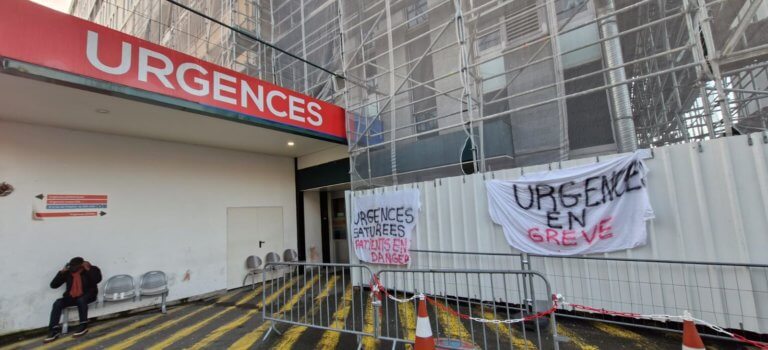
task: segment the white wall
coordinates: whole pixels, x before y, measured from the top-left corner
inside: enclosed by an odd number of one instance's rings
[[[334,145],[324,150],[299,157],[297,163],[297,168],[302,169],[349,157],[347,145]]]
[[[322,222],[320,206],[320,192],[316,191],[307,191],[303,193],[304,199],[305,238],[306,246],[306,253],[307,261],[315,263],[320,263],[323,261],[322,242]],[[316,256],[313,257],[311,250],[314,246]]]
[[[47,286],[55,273],[71,256],[82,256],[102,268],[105,277],[123,273],[138,276],[147,271],[157,269],[165,271],[170,279],[170,300],[193,296],[222,289],[226,287],[226,207],[257,206],[282,206],[283,210],[285,248],[296,246],[294,159],[165,142],[52,128],[0,121],[0,181],[10,182],[17,189],[12,195],[0,198],[0,279],[7,282],[0,296],[0,333],[46,326],[51,304],[64,289],[52,290]],[[108,215],[104,217],[32,220],[32,207],[43,203],[34,197],[40,193],[75,194],[108,194],[109,200]],[[92,316],[135,307],[139,304],[128,303],[90,311]],[[191,278],[187,281],[181,281],[187,271]]]

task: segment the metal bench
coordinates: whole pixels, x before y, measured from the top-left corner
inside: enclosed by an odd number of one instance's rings
[[[169,292],[165,273],[161,271],[150,271],[141,276],[139,288],[139,300],[146,296],[149,297],[161,296],[161,311],[164,315],[167,311],[166,302],[167,304],[167,297]]]
[[[123,274],[110,277],[105,284],[103,296],[101,303],[102,307],[106,302],[119,302],[127,300],[136,300],[136,293],[133,276]]]
[[[252,285],[251,283],[252,290],[255,288],[256,278],[257,275],[263,272],[263,269],[261,269],[262,262],[261,258],[254,255],[250,255],[246,260],[246,268],[249,270],[243,281],[243,287],[246,283],[248,278],[251,277],[252,279]]]

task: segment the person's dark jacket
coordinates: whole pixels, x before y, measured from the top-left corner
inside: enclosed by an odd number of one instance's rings
[[[94,299],[98,294],[98,284],[102,279],[101,270],[96,266],[91,265],[90,270],[84,270],[81,274],[83,289],[83,295]],[[64,297],[69,297],[73,278],[69,271],[59,271],[50,283],[50,287],[54,289],[58,288],[64,284],[66,284],[65,292],[63,294]]]

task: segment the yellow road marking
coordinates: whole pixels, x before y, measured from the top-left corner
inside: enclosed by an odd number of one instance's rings
[[[338,276],[333,276],[327,283],[325,288],[315,297],[315,302],[319,302],[329,296],[330,292],[336,284],[337,279],[338,281]],[[319,307],[318,305],[315,306]]]
[[[126,333],[151,323],[165,315],[160,314],[143,320],[132,324],[129,326],[120,329],[113,332],[108,333],[100,337],[91,339],[85,342],[81,343],[69,348],[77,350],[84,349],[93,346],[97,345],[99,343],[110,339]],[[51,346],[55,346],[52,344],[60,345],[55,343],[50,343]]]
[[[108,333],[76,345],[69,349],[80,350],[97,345],[102,342],[113,338],[143,326],[152,322],[163,316],[164,315],[158,315],[147,319],[136,322],[127,327],[121,328],[113,332]],[[76,338],[71,337],[66,339],[47,344],[36,349],[48,349],[51,347],[57,346],[61,344],[75,340]],[[237,294],[233,293],[234,294],[225,295],[217,298],[217,302],[225,302],[233,298]],[[191,306],[192,305],[187,305],[171,310],[167,315],[172,315]]]
[[[308,327],[304,326],[293,326],[283,334],[279,342],[272,348],[279,350],[287,350],[292,348],[295,343]],[[328,296],[332,288],[335,287],[338,276],[336,275],[330,278],[323,290],[315,297],[313,307],[309,310],[307,314],[302,317],[299,322],[305,322],[310,315],[314,315],[320,308],[324,299]]]
[[[116,331],[101,335],[72,347],[72,349],[80,349],[98,344],[99,342],[107,340],[135,329],[151,322],[161,317],[163,315],[156,315],[143,320],[137,321],[131,318],[120,320],[113,322],[105,319],[105,323],[89,328],[91,334],[113,327],[118,328]],[[43,342],[41,337],[32,339],[2,347],[0,349],[4,350],[19,349],[37,342]],[[69,337],[68,336],[51,343],[41,345],[35,348],[43,350],[69,343],[79,338]],[[189,304],[169,310],[168,315],[172,315],[188,308]],[[236,293],[224,295],[218,298],[216,302],[225,302],[234,297]],[[120,327],[122,324],[134,322],[127,327]]]
[[[529,340],[520,338],[514,334],[511,328],[507,324],[503,324],[485,323],[490,328],[496,333],[500,335],[514,345],[514,348],[529,349],[536,349],[536,346]],[[482,312],[483,318],[488,319],[498,319],[497,315],[494,315],[493,310],[483,307]]]
[[[150,350],[162,350],[172,345],[176,342],[196,332],[205,326],[227,313],[236,309],[239,304],[246,302],[243,299],[234,306],[231,306],[197,323],[178,331],[162,341],[148,348]],[[276,298],[286,290],[294,285],[298,281],[298,277],[294,277],[266,299],[267,304]],[[263,307],[265,300],[261,300],[257,305],[256,310],[250,310],[246,313],[254,313]]]
[[[404,333],[405,338],[409,340],[415,340],[416,316],[413,303],[398,303],[398,311],[400,320]],[[411,344],[406,344],[406,349],[411,349],[413,348]]]
[[[569,338],[571,343],[576,347],[581,350],[599,350],[599,347],[589,344],[583,339],[570,330],[565,327],[559,322],[557,325],[557,330],[558,334]]]
[[[105,323],[89,328],[90,332],[98,332],[104,329],[112,327],[117,327],[124,324],[135,321],[132,319],[126,319],[118,322],[113,322],[105,321]],[[5,350],[18,349],[25,347],[34,343],[42,343],[43,338],[35,338],[31,339],[1,347],[0,348],[1,350]],[[62,338],[52,343],[46,344],[35,348],[37,349],[45,349],[74,341],[74,340],[78,338],[70,337]]]
[[[270,327],[269,322],[263,322],[259,327],[239,339],[227,349],[234,350],[239,350],[250,349],[259,339]]]
[[[474,343],[472,340],[472,336],[467,330],[457,316],[439,307],[436,307],[438,319],[441,325],[440,330],[444,331],[445,335],[451,338],[456,338],[467,342]],[[447,304],[446,307],[451,308]]]
[[[280,339],[279,343],[275,345],[272,349],[279,350],[284,350],[291,349],[294,343],[298,340],[301,335],[307,328],[306,326],[293,326],[288,331],[284,332]]]
[[[640,348],[645,349],[657,349],[658,347],[653,344],[639,334],[623,328],[612,325],[607,323],[599,322],[592,322],[593,326],[601,331],[606,333],[612,336],[630,340]]]
[[[253,346],[266,331],[270,329],[270,322],[264,321],[259,327],[243,336],[230,346],[229,349],[241,350],[242,349],[248,349]],[[301,294],[297,294],[280,308],[276,314],[281,314],[288,311],[301,299],[302,295]],[[313,285],[319,275],[313,279],[312,283],[308,283],[304,288]],[[268,303],[272,302],[268,297],[267,302]]]
[[[253,316],[260,311],[264,305],[260,302],[255,310],[251,310],[244,315],[218,328],[191,347],[190,350],[196,350],[201,349],[217,340],[230,331],[239,327],[246,323]],[[309,288],[319,279],[319,276],[314,276],[316,277],[309,282],[293,297],[298,301],[301,295],[305,294]],[[271,302],[278,296],[274,294],[267,298],[267,303]]]
[[[109,350],[120,350],[125,349],[135,344],[140,340],[164,330],[171,327],[215,306],[215,304],[204,306],[196,310],[177,319],[170,320],[148,330],[137,334],[107,348]],[[236,303],[236,305],[241,305],[253,299],[260,292],[264,285],[247,294]],[[236,294],[232,294],[219,299],[218,302],[230,301]],[[82,349],[95,344],[87,344],[81,344]],[[112,333],[107,336],[113,337]]]
[[[220,338],[225,334],[241,326],[258,313],[261,310],[258,309],[254,310],[250,310],[244,315],[238,318],[215,330],[199,342],[194,345],[192,349],[198,349],[203,347],[211,343]]]
[[[328,327],[334,329],[343,329],[352,306],[352,303],[354,290],[351,284],[346,287],[346,291],[341,303],[334,314],[334,322]],[[337,348],[341,333],[333,331],[325,331],[318,345],[317,349],[322,350],[332,350]]]
[[[368,301],[365,312],[364,319],[365,324],[363,330],[364,333],[372,334],[374,331],[374,326],[373,322],[374,314],[374,309],[371,300]],[[363,349],[368,350],[373,350],[377,349],[380,341],[373,337],[367,336],[362,338]]]

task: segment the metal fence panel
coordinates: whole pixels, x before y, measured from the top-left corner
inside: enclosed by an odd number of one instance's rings
[[[556,322],[552,307],[550,284],[544,276],[534,271],[510,270],[450,269],[389,269],[380,271],[375,275],[384,295],[381,310],[382,315],[380,339],[401,343],[413,343],[413,335],[406,331],[408,322],[403,320],[409,312],[416,313],[418,296],[423,295],[428,302],[428,312],[434,336],[461,340],[466,346],[487,349],[559,349]],[[521,321],[525,317],[532,317],[538,313],[541,317]]]
[[[270,329],[263,338],[267,339],[272,332],[281,333],[275,326],[279,323],[303,326],[363,336],[375,336],[378,312],[373,314],[374,322],[367,322],[363,313],[371,302],[370,292],[361,286],[354,286],[352,276],[369,281],[374,277],[366,266],[343,264],[316,264],[300,262],[279,262],[266,264],[264,270],[277,277],[269,281],[265,272],[262,287],[263,292],[261,302],[263,319],[271,322]]]
[[[547,270],[546,275],[557,292],[567,296],[568,302],[600,308],[645,314],[670,315],[676,316],[688,311],[700,318],[718,325],[729,325],[733,328],[750,330],[765,329],[768,325],[767,311],[763,305],[768,301],[768,265],[724,264],[696,262],[681,263],[672,261],[594,257],[553,257],[529,256],[531,269]]]

